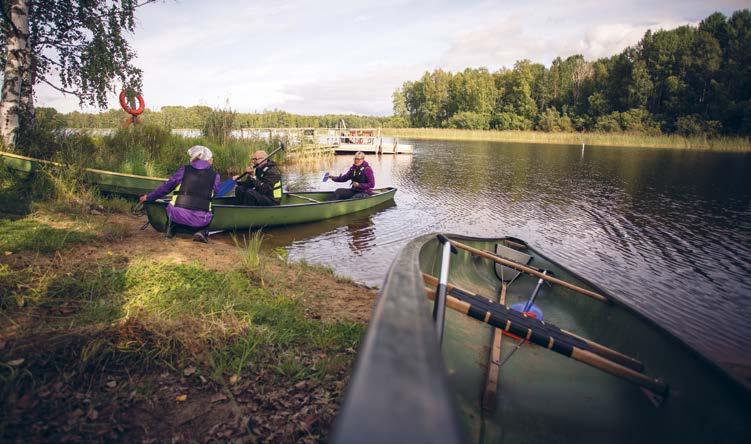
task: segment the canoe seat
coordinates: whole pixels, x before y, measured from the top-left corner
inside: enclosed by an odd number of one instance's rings
[[[506,259],[519,263],[526,266],[531,260],[531,256],[527,254],[500,244],[495,244],[495,254]],[[509,283],[516,279],[521,273],[521,271],[502,265],[495,263],[495,271],[497,276],[502,282]]]

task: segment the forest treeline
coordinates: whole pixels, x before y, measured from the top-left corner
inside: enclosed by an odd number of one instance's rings
[[[491,72],[485,68],[470,68],[454,73],[438,69],[424,74],[419,80],[405,82],[393,95],[394,114],[388,117],[334,114],[318,116],[298,115],[279,110],[250,113],[234,112],[233,127],[334,127],[343,119],[349,127],[439,128],[518,130],[625,132],[652,135],[665,133],[689,136],[751,135],[751,11],[745,9],[734,12],[729,18],[717,12],[702,20],[698,26],[682,26],[671,30],[647,31],[639,43],[611,57],[588,62],[582,55],[555,58],[550,67],[527,60],[517,61],[513,67]],[[169,128],[203,128],[214,110],[207,106],[163,106],[160,111],[146,110],[142,117],[145,122]],[[120,126],[126,114],[118,109],[95,114],[76,112],[61,114],[47,109],[70,128],[111,128]]]
[[[393,94],[395,120],[403,120],[399,126],[511,130],[631,132],[649,134],[676,133],[688,136],[705,135],[751,135],[751,12],[746,9],[737,11],[729,18],[720,13],[715,13],[702,20],[698,26],[682,26],[671,30],[647,31],[639,43],[611,57],[588,62],[580,55],[554,59],[550,68],[527,60],[518,61],[511,69],[504,68],[494,72],[482,68],[453,73],[440,70],[425,73],[419,80],[407,82]]]
[[[317,116],[300,115],[290,113],[280,110],[274,110],[258,113],[247,113],[233,112],[233,128],[298,128],[302,127],[323,128],[334,128],[343,119],[348,127],[389,127],[392,117],[329,114]],[[154,111],[147,108],[140,118],[146,123],[171,128],[203,128],[208,118],[218,111],[208,106],[164,106],[158,111]],[[124,111],[115,109],[96,114],[75,112],[64,114],[59,114],[49,109],[44,112],[54,114],[70,128],[117,128],[127,116]]]

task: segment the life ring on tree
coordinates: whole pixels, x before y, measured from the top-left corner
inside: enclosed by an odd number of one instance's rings
[[[137,94],[136,98],[138,101],[139,105],[137,109],[131,108],[127,101],[126,93],[125,90],[122,90],[119,96],[120,105],[127,113],[135,117],[143,113],[145,106],[145,102],[141,94]]]

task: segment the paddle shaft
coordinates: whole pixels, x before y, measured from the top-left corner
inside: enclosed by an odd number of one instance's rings
[[[287,195],[310,201],[311,202],[316,203],[320,203],[322,202],[308,197],[297,194],[291,193],[287,193]]]
[[[435,301],[433,309],[433,316],[439,345],[442,344],[443,330],[444,332],[447,284],[451,251],[451,242],[444,242],[442,250],[441,268]]]
[[[456,247],[481,257],[491,260],[495,262],[537,277],[552,283],[557,284],[595,299],[606,303],[610,302],[608,298],[598,293],[586,289],[546,274],[535,269],[472,247],[456,241],[452,239],[451,243]]]
[[[644,366],[641,361],[586,338],[572,333],[566,330],[560,329],[560,331],[585,343],[591,350],[589,350],[628,368],[640,372],[644,370]],[[423,279],[426,284],[434,286],[438,285],[438,281],[434,276],[424,273],[422,273]],[[451,292],[455,289],[466,293],[470,293],[451,284],[447,284],[447,292]],[[505,297],[505,288],[502,288],[502,297]],[[483,297],[479,295],[477,297]]]
[[[284,149],[284,144],[280,143],[280,146],[276,149],[274,150],[260,161],[258,162],[258,166],[259,165],[265,162],[275,154],[279,151]],[[237,182],[245,176],[249,174],[249,172],[245,171],[235,179],[233,181]]]
[[[665,394],[667,391],[667,385],[662,381],[648,376],[616,363],[594,353],[572,346],[572,351],[570,355],[563,354],[552,347],[552,343],[547,348],[560,354],[599,369],[660,394]],[[449,295],[446,299],[446,306],[452,309],[495,327],[502,328],[502,325],[494,325],[490,322],[492,317],[488,311],[484,316],[478,316],[472,315],[471,309],[473,308],[471,304]],[[435,299],[435,292],[429,288],[425,289],[429,299]],[[532,329],[527,329],[527,341],[532,336]],[[511,322],[507,322],[507,327],[510,323]]]

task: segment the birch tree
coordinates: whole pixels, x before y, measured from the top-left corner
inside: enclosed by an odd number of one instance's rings
[[[137,91],[141,88],[141,70],[133,65],[135,54],[125,37],[135,30],[134,16],[136,8],[156,0],[31,0],[3,0],[0,18],[0,52],[4,75],[0,108],[0,132],[6,145],[12,145],[19,129],[32,124],[34,116],[34,88],[42,83],[57,91],[77,97],[80,104],[107,108],[107,92],[115,92],[115,85]]]

